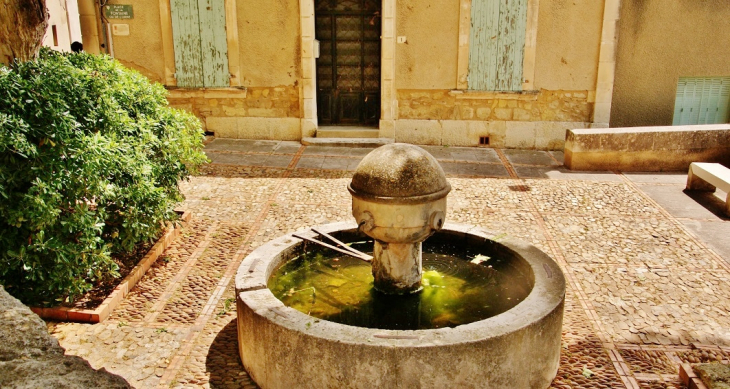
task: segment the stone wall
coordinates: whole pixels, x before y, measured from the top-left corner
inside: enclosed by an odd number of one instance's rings
[[[213,90],[197,89],[193,90],[181,89],[173,89],[169,91],[168,100],[171,106],[187,110],[193,113],[202,120],[209,116],[220,117],[231,117],[242,116],[261,117],[300,118],[299,87],[281,86],[279,87],[262,87],[241,89]]]
[[[691,162],[711,162],[720,163],[730,166],[730,124],[707,125],[635,127],[602,129],[577,129],[568,131],[565,147],[565,166],[573,170],[646,171],[679,171],[686,172]]]
[[[543,90],[533,93],[526,92],[521,94],[507,93],[469,92],[442,90],[398,90],[399,119],[457,120],[546,121],[575,122],[589,122],[592,111],[593,103],[589,101],[589,91],[551,91]]]
[[[171,106],[194,113],[201,121],[206,131],[214,132],[217,137],[292,140],[301,139],[300,120],[301,116],[300,89],[296,86],[279,86],[277,87],[259,87],[219,89],[170,89],[168,99]]]
[[[678,78],[687,77],[730,76],[730,22],[730,2],[725,0],[686,1],[645,0],[622,0],[616,57],[616,72],[610,122],[611,127],[660,126],[672,125]]]

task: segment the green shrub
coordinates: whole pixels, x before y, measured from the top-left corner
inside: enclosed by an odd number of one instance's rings
[[[174,219],[173,207],[183,198],[176,184],[206,160],[201,148],[203,136],[198,120],[190,114],[168,107],[163,87],[124,67],[109,57],[84,54],[60,54],[44,49],[37,60],[0,68],[0,283],[12,294],[29,304],[55,304],[65,299],[71,300],[90,289],[93,283],[103,278],[117,276],[117,267],[109,253],[130,251],[139,242],[152,239],[160,232],[163,222]]]

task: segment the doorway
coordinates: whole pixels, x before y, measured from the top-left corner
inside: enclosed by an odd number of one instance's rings
[[[320,125],[358,126],[377,126],[380,118],[381,5],[380,0],[315,0],[315,37],[320,43],[320,55],[316,62],[317,92],[317,116]]]

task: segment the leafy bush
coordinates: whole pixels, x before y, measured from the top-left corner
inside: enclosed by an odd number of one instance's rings
[[[109,254],[131,250],[137,243],[154,238],[160,231],[163,223],[174,218],[173,206],[183,199],[177,184],[205,161],[200,124],[193,115],[168,107],[163,87],[124,67],[109,57],[84,54],[61,54],[44,49],[37,60],[0,68],[0,283],[12,294],[29,304],[55,304],[64,299],[72,299],[89,290],[97,280],[117,276],[117,267]]]

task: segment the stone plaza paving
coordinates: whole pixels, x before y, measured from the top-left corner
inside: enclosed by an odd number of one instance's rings
[[[499,236],[505,235],[529,241],[556,259],[565,272],[567,284],[561,364],[553,388],[679,388],[678,363],[730,360],[730,220],[722,215],[721,195],[683,193],[686,174],[623,174],[619,172],[574,173],[563,168],[561,152],[425,146],[442,165],[453,188],[448,198],[447,221],[477,225]],[[281,235],[318,224],[351,220],[350,197],[346,187],[359,161],[372,149],[299,145],[295,142],[215,140],[205,147],[211,162],[200,174],[181,185],[187,199],[181,207],[194,215],[184,233],[162,256],[108,320],[101,324],[49,323],[49,328],[68,354],[84,357],[94,366],[120,375],[137,388],[230,387],[256,387],[240,363],[237,351],[234,277],[241,260],[256,247]]]

